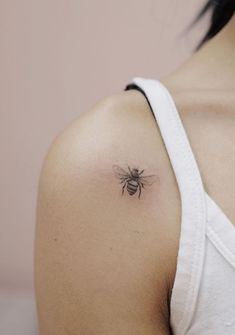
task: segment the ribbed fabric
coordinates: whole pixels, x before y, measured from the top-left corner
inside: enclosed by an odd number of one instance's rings
[[[235,335],[235,228],[221,209],[205,191],[203,185],[199,169],[184,127],[172,97],[168,90],[162,83],[155,79],[134,77],[124,90],[136,89],[143,93],[147,100],[159,128],[178,184],[181,200],[181,227],[176,274],[172,292],[170,307],[171,313],[171,325],[174,335],[221,335],[225,334]]]

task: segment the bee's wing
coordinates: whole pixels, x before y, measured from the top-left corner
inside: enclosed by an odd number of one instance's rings
[[[112,167],[116,177],[119,178],[127,178],[129,175],[129,173],[127,172],[119,166],[117,165],[113,165]]]
[[[143,183],[144,186],[151,186],[152,184],[157,182],[158,184],[160,180],[158,176],[156,175],[149,175],[147,176],[141,176],[140,178],[140,182]]]

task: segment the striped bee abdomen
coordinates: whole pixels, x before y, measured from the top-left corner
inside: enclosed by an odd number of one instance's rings
[[[134,195],[136,192],[138,188],[138,182],[134,180],[130,180],[129,182],[128,180],[127,186],[127,190],[129,194],[130,195]]]

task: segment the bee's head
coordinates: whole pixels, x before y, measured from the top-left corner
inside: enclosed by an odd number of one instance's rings
[[[137,168],[133,168],[132,170],[132,174],[134,177],[138,177],[139,175],[139,169]]]

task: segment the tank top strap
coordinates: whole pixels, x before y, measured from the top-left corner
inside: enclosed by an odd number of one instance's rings
[[[167,88],[159,80],[138,77],[134,77],[124,90],[137,89],[142,92],[145,96],[160,130],[161,135],[167,151],[178,184],[181,200],[181,227],[176,274],[173,287],[170,305],[171,313],[171,323],[176,324],[180,334],[184,335],[193,316],[198,294],[203,267],[206,232],[206,204],[205,193],[199,169],[190,144],[187,135],[173,99]]]

